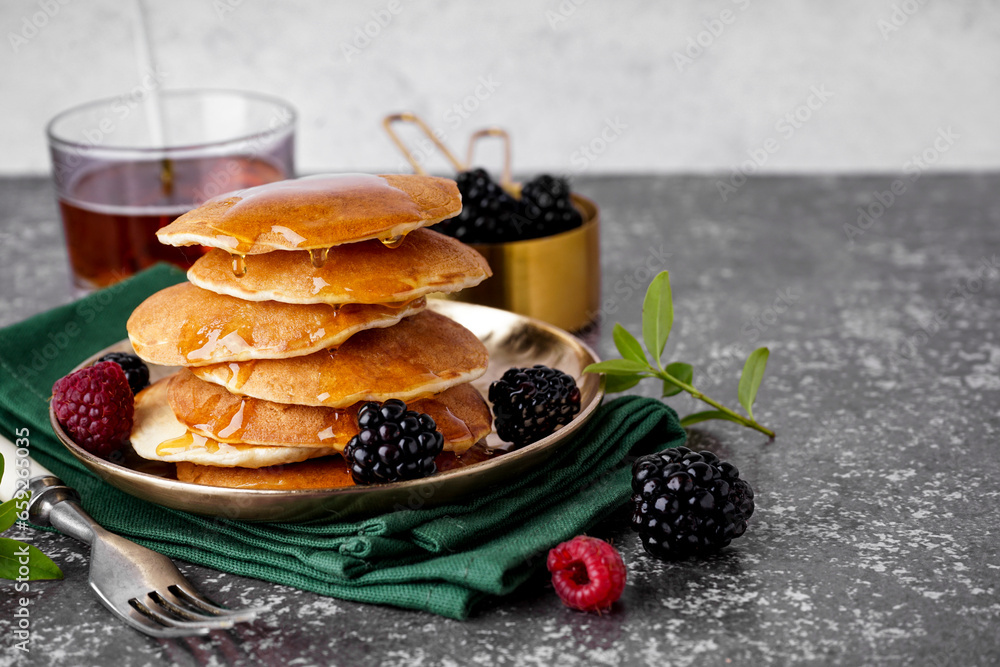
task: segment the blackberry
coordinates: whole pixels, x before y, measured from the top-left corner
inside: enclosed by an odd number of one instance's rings
[[[515,217],[517,210],[517,201],[503,190],[484,169],[478,168],[470,171],[460,172],[456,177],[456,183],[461,194],[463,207],[459,215],[444,221],[438,225],[437,229],[466,243],[491,243],[510,240],[512,235],[516,235]]]
[[[435,457],[443,451],[443,435],[438,431],[434,420],[429,415],[410,410],[402,400],[390,399],[384,403],[368,402],[359,411],[357,419],[359,433],[351,439],[344,450],[344,455],[356,484],[384,483],[421,478],[436,473]]]
[[[528,228],[521,234],[521,238],[533,238],[553,235],[573,229],[582,225],[582,216],[572,203],[570,189],[565,179],[543,174],[526,183],[522,188],[518,211],[521,218],[529,222]]]
[[[146,364],[136,355],[122,352],[112,352],[101,357],[97,362],[112,361],[118,364],[124,372],[128,380],[128,383],[134,395],[144,388],[149,385],[149,370]]]
[[[497,432],[500,438],[519,447],[532,443],[554,432],[559,426],[568,424],[580,409],[581,392],[572,377],[558,370],[541,365],[530,368],[512,368],[506,371],[501,378],[491,384],[488,396],[493,408]]]
[[[659,558],[678,558],[709,553],[725,547],[734,539],[743,535],[747,528],[747,521],[754,511],[754,494],[750,485],[740,477],[737,468],[708,451],[696,453],[683,446],[637,458],[632,469],[633,510],[632,527],[638,534],[647,553]]]

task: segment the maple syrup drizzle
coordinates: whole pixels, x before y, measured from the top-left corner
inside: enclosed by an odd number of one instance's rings
[[[328,258],[330,248],[320,248],[318,249],[313,249],[309,250],[310,259],[314,268],[322,268],[325,264]]]
[[[232,266],[233,274],[237,277],[241,277],[245,276],[247,269],[246,256],[242,254],[232,254]]]
[[[398,248],[403,243],[405,239],[405,235],[397,235],[378,239],[386,247],[392,249]]]

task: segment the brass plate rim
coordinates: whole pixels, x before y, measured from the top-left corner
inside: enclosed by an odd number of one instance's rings
[[[165,504],[133,492],[134,487],[153,487],[157,492],[186,494],[188,500],[199,500],[190,496],[204,496],[207,505],[219,505],[242,499],[278,501],[282,499],[301,501],[329,499],[334,496],[361,497],[382,490],[391,490],[400,494],[442,484],[457,485],[492,468],[517,468],[522,461],[544,454],[545,459],[590,419],[604,398],[605,377],[592,376],[597,382],[593,392],[572,422],[554,433],[530,445],[472,465],[445,471],[428,478],[371,486],[336,487],[324,489],[246,489],[210,486],[170,479],[110,462],[89,453],[74,442],[60,425],[50,404],[49,419],[56,436],[75,458],[102,480],[129,494],[160,505],[207,516],[222,516],[249,521],[297,521],[292,518],[252,518],[221,512],[187,510],[188,503]],[[540,320],[499,309],[469,303],[435,300],[427,306],[464,324],[463,319],[497,313],[494,317],[512,318],[516,322],[542,331],[552,336],[586,363],[595,363],[601,360],[587,344],[564,330]],[[127,338],[88,357],[74,367],[73,371],[90,365],[106,352],[132,348]],[[441,502],[451,502],[456,498],[450,497]],[[169,373],[171,367],[159,367]],[[297,520],[309,520],[310,515]]]

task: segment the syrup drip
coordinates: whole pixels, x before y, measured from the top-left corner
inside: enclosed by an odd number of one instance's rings
[[[312,264],[314,268],[322,268],[325,264],[328,258],[330,248],[321,248],[319,249],[313,249],[309,250],[310,258]]]
[[[232,266],[233,274],[237,277],[243,277],[247,271],[246,255],[238,254],[232,254]]]
[[[195,434],[190,431],[186,431],[183,435],[160,443],[156,448],[156,453],[161,456],[164,456],[186,450],[195,447],[204,447],[208,452],[212,453],[217,452],[219,448],[218,444],[200,435]]]
[[[405,235],[397,235],[393,236],[379,239],[382,244],[386,247],[392,249],[398,248],[403,243],[405,239]]]

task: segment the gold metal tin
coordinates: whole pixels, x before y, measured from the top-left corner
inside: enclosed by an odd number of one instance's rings
[[[443,472],[426,479],[371,486],[353,486],[321,490],[256,490],[205,486],[176,480],[173,464],[143,460],[130,452],[121,466],[94,456],[74,443],[61,427],[50,407],[50,422],[57,437],[84,466],[116,488],[137,497],[164,506],[203,515],[250,521],[300,521],[323,518],[333,520],[406,508],[427,507],[474,497],[490,487],[515,479],[553,454],[593,415],[604,394],[604,376],[581,373],[588,364],[600,361],[594,352],[575,337],[549,324],[500,310],[436,299],[429,307],[466,326],[481,339],[489,351],[490,363],[486,374],[472,384],[485,396],[491,382],[499,378],[509,367],[542,364],[560,369],[575,377],[581,392],[581,410],[572,422],[550,436],[510,453],[495,452],[490,459]],[[76,369],[87,366],[109,351],[133,351],[127,339],[86,359]],[[178,369],[151,365],[151,375],[154,382]],[[486,438],[489,448],[501,445],[495,433]]]
[[[597,207],[591,200],[575,194],[571,197],[585,220],[581,227],[551,237],[496,244],[471,244],[485,257],[495,274],[479,285],[448,296],[455,300],[495,307],[542,320],[568,331],[578,331],[590,323],[598,311],[601,297],[600,266],[600,225]]]
[[[591,200],[573,193],[572,201],[583,217],[583,226],[560,234],[542,238],[495,244],[470,244],[484,256],[495,274],[478,286],[445,298],[503,309],[545,321],[568,331],[579,331],[592,322],[599,310],[601,297],[600,226],[598,206]],[[393,124],[399,122],[412,123],[420,129],[457,171],[465,171],[472,162],[476,141],[488,137],[498,137],[504,141],[504,162],[500,184],[514,196],[520,196],[520,185],[511,181],[511,142],[508,133],[501,128],[491,127],[476,131],[470,137],[466,161],[460,161],[421,119],[410,111],[384,117],[383,125],[390,138],[410,163],[416,173],[427,174],[425,170],[393,128]]]

